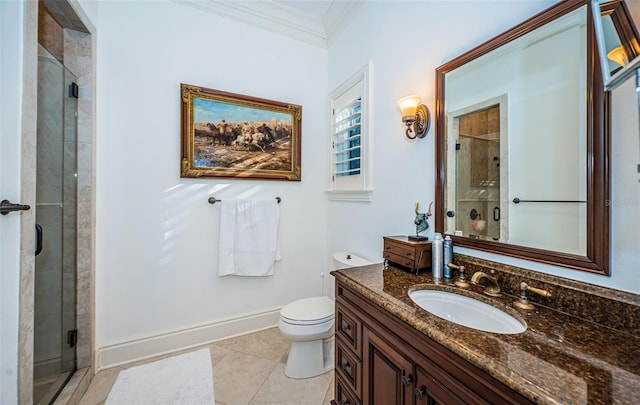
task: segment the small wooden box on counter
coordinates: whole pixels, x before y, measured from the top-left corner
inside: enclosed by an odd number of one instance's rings
[[[410,269],[417,274],[421,269],[430,268],[432,261],[431,248],[431,241],[415,241],[409,240],[407,236],[385,236],[383,239],[383,258],[389,262],[402,267]]]

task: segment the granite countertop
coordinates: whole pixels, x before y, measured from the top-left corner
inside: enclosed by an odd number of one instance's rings
[[[530,311],[515,309],[512,304],[515,297],[504,294],[497,299],[481,294],[482,287],[472,285],[464,295],[472,295],[524,319],[529,327],[522,334],[497,334],[470,329],[435,316],[417,306],[408,296],[408,292],[423,285],[434,285],[434,280],[430,274],[415,275],[391,266],[385,269],[382,264],[332,271],[332,275],[390,313],[488,373],[534,402],[550,404],[640,404],[640,337],[625,333],[540,306]],[[461,291],[447,280],[437,283],[448,289]]]

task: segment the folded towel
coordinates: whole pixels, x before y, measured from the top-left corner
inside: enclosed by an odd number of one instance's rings
[[[226,200],[221,203],[220,222],[219,262],[218,271],[220,276],[230,275],[243,276],[265,276],[272,275],[274,271],[274,261],[281,259],[278,247],[278,229],[279,211],[277,201],[273,200]]]

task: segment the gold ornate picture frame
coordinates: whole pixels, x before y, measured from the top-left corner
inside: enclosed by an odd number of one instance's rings
[[[301,181],[301,106],[185,84],[181,84],[181,178],[218,177],[242,179],[256,179]]]

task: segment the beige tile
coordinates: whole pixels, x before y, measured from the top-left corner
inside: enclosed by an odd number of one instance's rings
[[[285,376],[284,372],[285,364],[279,363],[267,379],[250,403],[252,405],[297,405],[301,404],[314,405],[312,404],[322,405],[329,386],[333,378],[333,372],[328,372],[316,377],[305,379],[291,379]]]
[[[280,361],[284,355],[289,351],[289,341],[281,335],[278,328],[272,328],[266,330],[225,340],[215,343],[216,346],[225,348],[275,361]]]
[[[212,366],[214,367],[218,364],[230,353],[232,353],[232,351],[226,348],[217,346],[213,344],[208,346],[209,350],[210,350],[212,362]]]
[[[328,388],[322,405],[331,405],[331,402],[334,398],[334,385],[335,377],[334,372],[331,372],[331,381]]]
[[[99,372],[94,377],[86,392],[80,401],[80,405],[94,405],[103,404],[106,400],[111,389],[119,373],[123,369],[119,367],[109,369]]]
[[[231,352],[214,367],[214,391],[216,400],[228,405],[243,405],[248,404],[251,399],[256,393],[273,370],[277,363],[276,361],[266,359],[255,356],[237,352]]]

